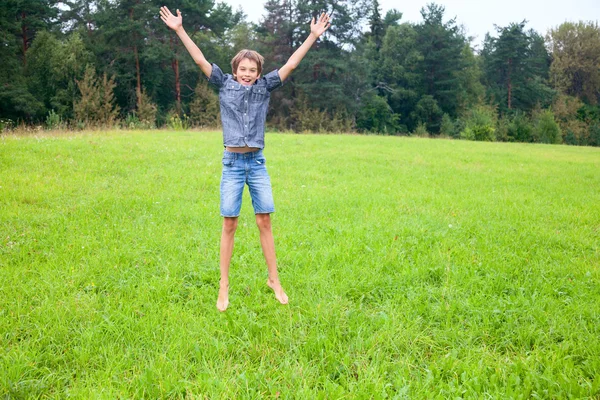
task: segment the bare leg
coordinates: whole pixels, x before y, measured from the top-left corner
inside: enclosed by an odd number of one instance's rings
[[[273,289],[276,299],[282,304],[288,304],[288,297],[281,286],[278,275],[274,241],[272,231],[270,216],[270,214],[256,214],[256,220],[260,233],[260,239],[263,252],[268,268],[268,276],[267,285]]]
[[[218,299],[216,305],[219,311],[223,312],[227,309],[229,302],[228,296],[229,280],[229,270],[234,244],[234,237],[238,222],[238,217],[224,217],[223,224],[220,247],[220,271],[221,275],[220,280],[220,285]]]

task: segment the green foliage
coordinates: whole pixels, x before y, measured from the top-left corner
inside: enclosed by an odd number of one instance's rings
[[[592,123],[589,129],[589,140],[587,144],[591,146],[600,146],[600,122],[596,122]]]
[[[95,67],[87,66],[83,80],[75,80],[82,96],[74,103],[74,111],[76,120],[81,122],[86,126],[104,126],[109,127],[114,125],[117,121],[119,109],[114,103],[114,97],[113,90],[115,86],[114,78],[108,79],[105,72],[101,80],[96,77]]]
[[[182,131],[186,130],[190,128],[190,118],[184,113],[181,117],[176,110],[171,110],[167,115],[167,122],[166,124],[168,128],[178,131]]]
[[[220,108],[218,96],[216,95],[208,85],[206,79],[200,79],[195,89],[194,99],[190,104],[190,122],[193,126],[202,127],[216,128],[220,127]]]
[[[462,52],[462,60],[464,64],[463,68],[455,72],[460,88],[457,93],[456,115],[461,115],[473,106],[476,106],[485,95],[486,90],[482,82],[483,75],[481,65],[481,57],[475,55],[474,51],[469,44],[465,43]]]
[[[38,99],[43,105],[43,113],[47,115],[52,109],[52,101],[56,91],[58,80],[55,74],[56,63],[59,61],[56,53],[62,44],[50,33],[43,31],[38,34],[28,52],[28,61],[25,73],[27,80],[28,91]]]
[[[421,122],[419,123],[418,123],[416,127],[411,134],[415,136],[422,137],[430,137],[428,129],[427,131],[427,126],[425,123]]]
[[[434,3],[430,3],[421,9],[423,22],[414,26],[417,35],[416,48],[421,55],[418,70],[421,71],[422,85],[419,89],[422,95],[431,96],[439,106],[440,112],[437,122],[419,119],[415,121],[425,122],[430,132],[439,132],[439,119],[444,112],[448,113],[453,117],[457,116],[457,108],[460,98],[468,96],[463,93],[465,89],[459,76],[467,65],[463,53],[466,42],[454,18],[444,22],[445,7]]]
[[[507,136],[509,141],[524,142],[531,142],[534,136],[533,133],[533,126],[529,118],[525,113],[521,112],[516,112],[510,121],[508,125],[508,129]]]
[[[565,22],[555,29],[551,29],[548,35],[548,42],[553,55],[553,59],[551,67],[551,78],[556,87],[567,95],[574,96],[590,104],[597,104],[600,100],[600,42],[600,27],[597,22],[585,22],[581,21],[577,23]]]
[[[414,110],[411,114],[412,119],[419,124],[425,124],[427,131],[431,133],[438,133],[440,128],[441,119],[443,115],[443,111],[439,106],[437,101],[430,95],[424,95],[417,103]]]
[[[339,106],[332,112],[326,110],[322,110],[309,106],[306,97],[302,96],[297,104],[292,110],[291,120],[293,121],[294,131],[299,132],[318,132],[341,133],[348,133],[352,131],[352,127],[351,120],[348,116],[347,112],[343,107]]]
[[[340,105],[339,105],[333,110],[331,119],[329,123],[329,127],[328,131],[334,133],[350,133],[354,131],[352,117],[346,108]]]
[[[154,128],[156,123],[157,106],[151,101],[150,97],[146,93],[143,89],[138,95],[139,97],[137,103],[137,112],[135,115],[139,120],[140,125],[145,129]]]
[[[390,134],[426,129],[431,135],[466,136],[508,141],[542,141],[518,112],[529,115],[535,110],[551,109],[566,143],[594,145],[595,124],[600,123],[599,59],[600,29],[592,22],[566,23],[551,31],[545,39],[534,30],[527,30],[525,21],[501,27],[486,39],[481,53],[477,55],[458,18],[448,18],[445,7],[432,3],[421,9],[422,21],[401,23],[402,13],[392,8],[383,17],[379,0],[293,0],[269,0],[265,5],[265,18],[255,25],[228,5],[210,0],[187,1],[183,3],[125,0],[104,1],[72,0],[61,3],[51,0],[1,1],[0,6],[0,28],[3,40],[0,49],[0,116],[27,124],[44,124],[52,111],[65,124],[83,127],[105,119],[114,122],[121,116],[126,126],[151,127],[159,124],[179,125],[167,111],[188,112],[190,126],[219,127],[218,107],[212,89],[198,87],[205,81],[179,39],[156,15],[160,5],[183,11],[186,31],[210,62],[215,62],[228,73],[230,58],[242,48],[255,48],[265,56],[264,74],[282,66],[306,38],[310,29],[308,21],[322,11],[334,11],[334,25],[317,41],[283,87],[273,92],[266,125],[281,130],[336,132],[356,131]],[[78,82],[83,82],[88,64],[112,78],[111,99],[83,102]],[[494,130],[466,123],[472,110],[484,102],[496,105],[500,116]],[[113,103],[114,107],[105,110],[101,104]],[[564,95],[581,102],[564,101]],[[104,85],[100,76],[97,87]]]
[[[297,103],[297,106],[293,109],[292,116],[296,132],[326,132],[329,116],[325,110],[320,110],[316,108],[309,107],[307,101],[304,100]]]
[[[459,133],[456,128],[455,122],[452,119],[447,113],[444,113],[441,120],[440,127],[440,135],[448,137],[457,137]]]
[[[465,116],[465,127],[460,133],[460,137],[463,139],[479,141],[494,141],[496,138],[495,134],[497,122],[497,112],[495,107],[486,105],[479,105],[468,111]]]
[[[399,132],[400,127],[399,122],[400,118],[399,115],[395,114],[384,98],[376,95],[370,95],[364,97],[360,108],[357,114],[356,123],[357,130],[361,132],[366,132],[384,134],[393,134]]]
[[[499,106],[502,113],[514,110],[530,111],[538,105],[547,106],[551,104],[554,92],[548,85],[547,81],[550,62],[550,56],[545,48],[543,38],[533,30],[525,31],[526,20],[520,23],[512,23],[505,27],[497,27],[497,37],[486,35],[482,57],[486,84],[489,98]]]
[[[536,142],[551,144],[557,144],[562,143],[562,139],[560,127],[555,120],[554,115],[551,110],[544,110],[536,113],[533,119],[533,137]]]
[[[46,129],[52,130],[61,129],[65,128],[66,126],[65,122],[62,119],[61,115],[56,113],[54,110],[50,110],[47,116],[45,121]]]
[[[13,120],[5,118],[0,118],[0,133],[12,130],[15,126],[15,124]]]
[[[37,116],[42,115],[44,110],[44,104],[31,94],[28,90],[24,80],[17,76],[11,83],[0,84],[0,108],[2,111],[1,117],[16,120],[25,120],[29,122],[33,122]]]

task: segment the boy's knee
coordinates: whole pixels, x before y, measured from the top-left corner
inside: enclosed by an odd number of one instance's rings
[[[270,214],[256,214],[256,222],[258,227],[261,231],[265,230],[269,230],[271,229],[271,225]]]
[[[223,231],[228,234],[232,234],[235,233],[238,223],[238,218],[236,217],[224,217],[223,224]]]

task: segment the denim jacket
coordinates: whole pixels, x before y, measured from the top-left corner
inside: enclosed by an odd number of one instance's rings
[[[224,146],[237,147],[249,146],[264,149],[264,134],[266,117],[270,96],[270,92],[282,85],[277,69],[259,78],[254,85],[247,87],[237,82],[231,74],[226,74],[213,62],[211,75],[208,79],[209,83],[213,84],[219,88],[219,95],[224,144]]]

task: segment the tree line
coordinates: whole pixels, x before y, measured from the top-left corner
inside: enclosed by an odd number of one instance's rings
[[[19,124],[41,124],[51,128],[119,125],[128,128],[148,128],[166,125],[182,129],[189,126],[216,127],[219,123],[219,99],[174,33],[161,22],[158,12],[161,5],[182,10],[184,27],[209,60],[228,70],[231,58],[242,48],[256,49],[266,58],[265,72],[281,66],[309,33],[309,20],[323,11],[333,13],[333,25],[317,43],[283,87],[273,93],[267,122],[270,129],[319,132],[351,132],[383,134],[413,134],[485,140],[554,143],[600,146],[600,29],[597,22],[566,22],[542,35],[527,27],[527,21],[515,22],[487,34],[479,52],[456,18],[448,18],[443,7],[432,2],[421,10],[422,22],[403,22],[401,10],[392,9],[383,15],[377,0],[267,0],[262,20],[257,24],[248,22],[243,12],[212,0],[4,0],[0,5],[0,131]]]

